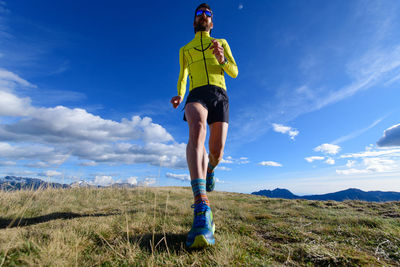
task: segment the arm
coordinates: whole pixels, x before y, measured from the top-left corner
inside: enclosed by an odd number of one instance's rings
[[[232,55],[232,53],[228,44],[226,40],[224,39],[222,39],[222,46],[224,49],[224,55],[227,60],[227,61],[223,67],[224,71],[230,76],[233,78],[236,78],[238,74],[238,68],[234,59]]]
[[[187,63],[184,57],[183,47],[180,49],[179,56],[180,70],[177,87],[178,91],[178,96],[180,96],[183,100],[186,90],[186,85],[187,81],[188,71]]]
[[[184,58],[183,47],[180,50],[179,55],[180,71],[177,85],[178,95],[173,97],[172,97],[171,101],[170,101],[174,108],[177,108],[182,101],[184,97],[186,90],[186,86],[188,73],[188,69],[187,64]]]

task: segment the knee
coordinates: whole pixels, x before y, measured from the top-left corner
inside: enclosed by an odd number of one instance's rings
[[[209,149],[209,153],[214,159],[219,161],[222,160],[224,147],[221,145],[213,147],[211,147]]]
[[[197,145],[199,144],[204,145],[205,138],[206,134],[206,126],[204,123],[200,122],[195,122],[197,123],[191,123],[189,126],[190,131],[189,138],[189,142],[191,142],[193,144]]]

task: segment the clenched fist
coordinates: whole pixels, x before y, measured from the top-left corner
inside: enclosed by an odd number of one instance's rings
[[[210,48],[211,49],[213,49],[213,53],[215,56],[218,62],[221,64],[225,61],[224,53],[224,49],[218,41],[214,39],[212,42],[213,43]]]
[[[174,108],[176,109],[182,101],[182,97],[180,96],[176,96],[172,97],[172,98],[170,102],[172,103],[173,107]]]

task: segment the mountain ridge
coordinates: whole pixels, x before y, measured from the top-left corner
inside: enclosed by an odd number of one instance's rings
[[[295,199],[318,200],[322,201],[329,200],[339,201],[350,200],[358,200],[372,202],[400,201],[400,192],[390,191],[377,191],[379,190],[371,191],[365,191],[355,188],[350,188],[332,193],[298,196],[286,189],[277,188],[273,190],[261,190],[250,194],[264,196],[272,198]]]
[[[6,176],[0,179],[0,190],[7,191],[22,190],[20,189],[37,190],[43,188],[59,188],[66,189],[68,188],[87,187],[99,188],[104,187],[127,187],[132,188],[137,186],[132,184],[126,183],[114,183],[107,186],[94,185],[82,180],[74,182],[70,184],[64,184],[53,182],[48,182],[44,180],[38,178],[34,178],[11,176]]]

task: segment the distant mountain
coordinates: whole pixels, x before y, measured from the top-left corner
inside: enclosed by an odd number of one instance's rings
[[[130,188],[136,187],[137,185],[126,183],[115,183],[108,186],[93,185],[93,184],[87,182],[82,180],[74,182],[70,184],[50,183],[40,179],[36,178],[28,178],[12,176],[7,176],[0,179],[0,190],[10,191],[23,189],[36,190],[40,188],[67,188],[88,187],[92,187],[96,188],[107,187]]]
[[[266,196],[272,198],[277,198],[292,199],[296,199],[300,198],[289,191],[290,190],[277,188],[273,190],[263,190],[256,192],[251,193],[255,195],[259,195]]]
[[[69,188],[70,186],[66,184],[55,183],[51,183],[35,178],[27,178],[11,176],[7,176],[3,178],[0,178],[0,190],[13,191],[11,190],[29,189],[36,190],[40,188]]]
[[[77,181],[70,184],[70,187],[74,188],[79,187],[89,187],[93,186],[91,185],[85,181],[81,180],[79,181]]]
[[[285,189],[280,189],[279,188],[272,190],[262,190],[251,194],[265,196],[272,198],[296,199],[319,200],[333,200],[337,201],[352,200],[358,200],[374,202],[396,201],[400,201],[400,193],[398,192],[370,191],[366,192],[359,189],[352,188],[345,190],[332,193],[317,195],[313,195],[299,196],[292,194],[289,190]]]

